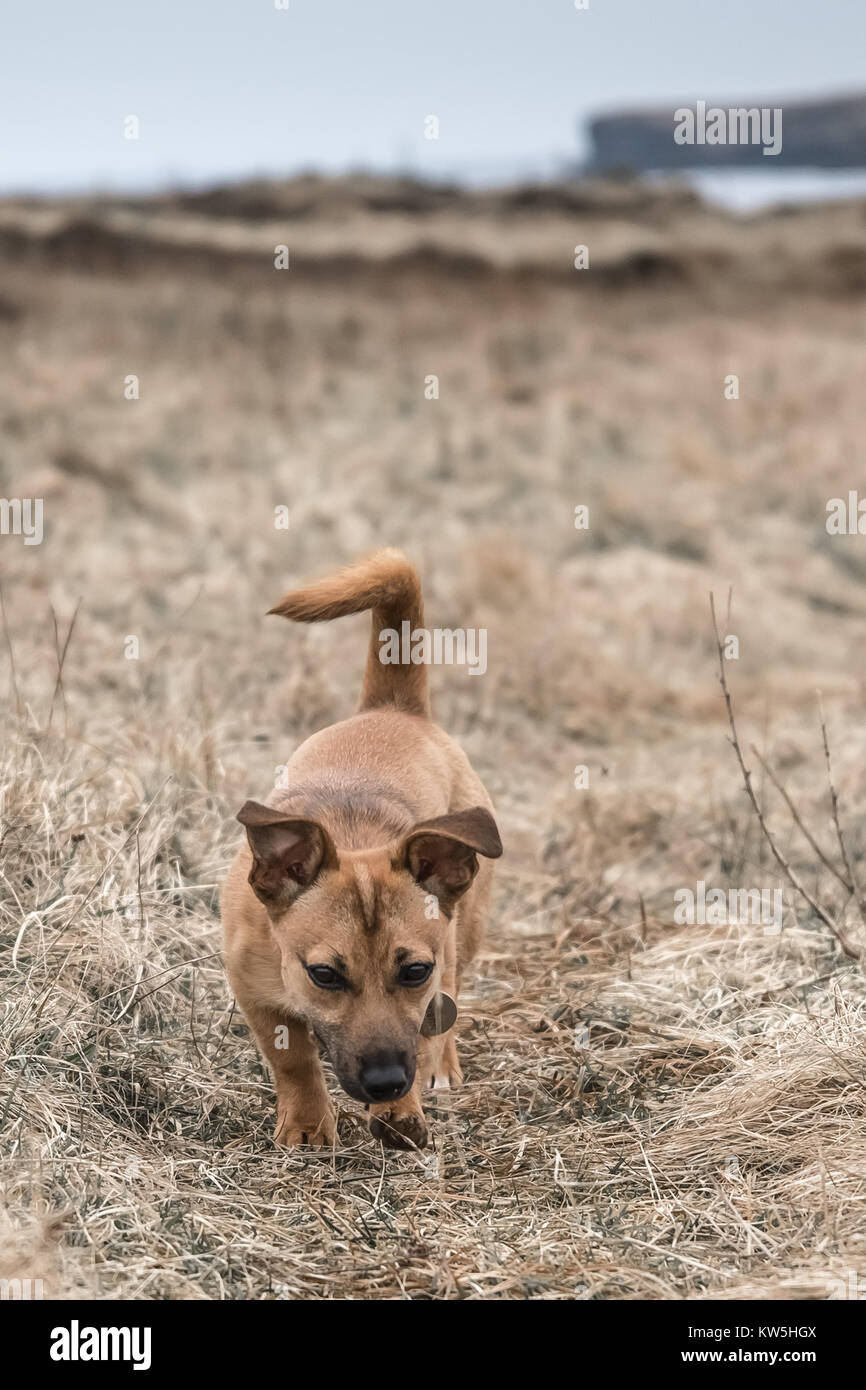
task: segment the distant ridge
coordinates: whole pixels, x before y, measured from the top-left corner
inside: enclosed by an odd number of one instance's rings
[[[671,102],[670,106],[600,115],[589,123],[592,146],[588,169],[594,173],[631,170],[637,172],[756,167],[773,167],[825,169],[866,169],[866,94],[828,100],[790,101],[775,99],[702,102],[708,112],[716,108],[724,111],[781,110],[783,137],[779,154],[767,159],[760,143],[676,143],[674,136],[677,123],[674,113],[683,108],[696,108],[697,101]]]

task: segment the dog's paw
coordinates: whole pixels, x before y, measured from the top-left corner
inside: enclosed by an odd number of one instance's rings
[[[302,1118],[296,1115],[279,1115],[273,1139],[278,1147],[291,1148],[302,1145],[332,1148],[336,1141],[336,1119],[333,1111],[327,1111],[323,1116]]]
[[[427,1129],[423,1114],[420,1110],[409,1110],[401,1111],[395,1107],[381,1106],[370,1117],[370,1131],[373,1137],[378,1139],[387,1147],[404,1150],[423,1149],[427,1143]]]

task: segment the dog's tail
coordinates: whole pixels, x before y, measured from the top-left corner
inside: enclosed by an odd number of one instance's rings
[[[393,549],[384,549],[330,577],[288,594],[268,612],[301,622],[322,622],[370,609],[372,621],[370,641],[359,707],[361,711],[386,707],[429,717],[430,711],[426,665],[398,662],[386,664],[381,660],[383,631],[395,632],[399,653],[402,657],[402,623],[408,622],[410,631],[423,626],[423,605],[420,581],[416,570],[401,552]]]

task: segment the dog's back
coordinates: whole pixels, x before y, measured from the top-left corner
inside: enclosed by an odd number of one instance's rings
[[[315,733],[298,747],[286,765],[287,788],[276,788],[266,799],[269,806],[322,821],[340,848],[360,849],[397,839],[418,822],[481,804],[492,812],[492,802],[462,749],[431,719],[427,667],[423,664],[384,664],[380,659],[380,634],[387,628],[398,632],[406,621],[414,632],[424,624],[422,588],[417,571],[401,552],[388,548],[310,586],[289,593],[268,612],[300,622],[322,622],[366,611],[371,612],[371,632],[357,715]],[[462,907],[461,964],[473,957],[481,936],[481,907],[486,899],[492,866],[484,861],[476,884]]]

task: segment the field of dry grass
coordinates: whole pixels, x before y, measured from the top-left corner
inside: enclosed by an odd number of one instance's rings
[[[736,261],[678,258],[702,239],[668,225],[682,214],[719,245],[731,230],[705,210],[645,202],[614,214],[631,239],[621,276],[568,271],[575,242],[610,252],[610,208],[507,206],[344,208],[335,194],[333,243],[318,238],[326,214],[287,202],[157,209],[187,246],[146,255],[148,213],[130,244],[95,233],[102,210],[4,209],[0,220],[0,496],[44,498],[43,544],[0,535],[4,732],[0,786],[0,984],[2,1017],[0,1277],[43,1278],[48,1297],[480,1299],[828,1298],[866,1287],[866,994],[862,967],[788,886],[782,927],[676,925],[677,889],[785,886],[743,794],[719,686],[707,596],[711,590],[741,655],[726,665],[744,745],[770,825],[804,885],[866,947],[853,902],[802,835],[749,748],[767,756],[828,858],[838,863],[815,694],[821,688],[853,877],[866,885],[866,556],[863,538],[827,535],[825,502],[859,485],[865,360],[860,273],[865,208],[808,214],[809,250],[780,286],[781,233],[798,215],[735,227]],[[462,742],[495,798],[505,846],[488,938],[461,1003],[465,1087],[430,1106],[432,1145],[423,1155],[385,1152],[369,1137],[361,1108],[340,1095],[340,1148],[324,1156],[272,1147],[272,1090],[230,996],[221,964],[216,888],[240,836],[232,815],[247,796],[262,797],[295,742],[354,708],[368,632],[362,619],[304,631],[262,616],[286,588],[386,543],[406,548],[422,569],[431,624],[488,628],[488,673],[433,670],[437,717]],[[435,217],[442,215],[484,261],[442,254]],[[275,222],[299,259],[287,273],[272,270]],[[222,244],[228,215],[270,258]],[[740,399],[724,399],[727,374],[740,377]],[[589,506],[589,530],[573,528],[576,505]],[[140,400],[123,398],[128,375],[140,377]],[[425,400],[425,377],[437,375],[440,399]],[[290,507],[289,531],[273,526],[279,505]],[[589,768],[589,788],[574,788],[575,765]],[[808,266],[850,271],[845,285]],[[385,254],[396,218],[405,241]]]

